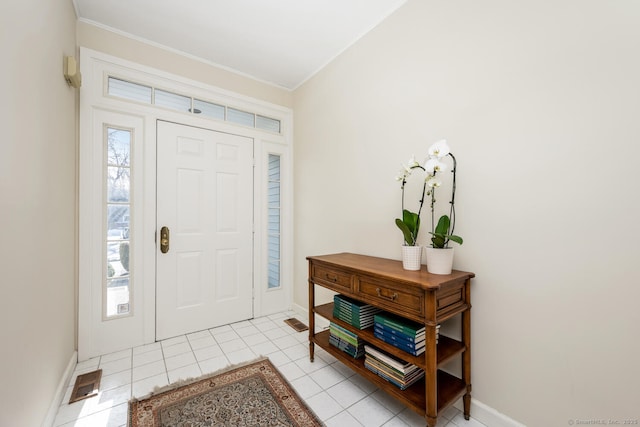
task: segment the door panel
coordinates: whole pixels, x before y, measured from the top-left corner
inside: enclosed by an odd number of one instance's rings
[[[252,252],[253,228],[253,139],[161,121],[158,121],[157,146],[157,229],[166,226],[170,229],[169,252],[162,253],[157,249],[157,288],[156,339],[162,339],[251,318],[253,314]]]

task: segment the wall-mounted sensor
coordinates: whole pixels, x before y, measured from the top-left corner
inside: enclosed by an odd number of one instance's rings
[[[79,72],[75,58],[70,56],[64,58],[64,75],[65,79],[69,85],[74,88],[80,88],[81,84],[81,73]]]

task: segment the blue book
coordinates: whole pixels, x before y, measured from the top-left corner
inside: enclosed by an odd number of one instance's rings
[[[379,323],[374,323],[374,333],[379,333],[388,337],[391,339],[406,342],[410,344],[417,344],[421,343],[425,341],[425,335],[417,336],[413,336],[403,333]]]
[[[412,355],[417,356],[425,352],[425,348],[424,344],[417,349],[407,344],[403,343],[399,341],[394,341],[385,336],[374,333],[374,336],[379,339],[400,349]]]
[[[392,342],[409,347],[414,349],[426,346],[425,345],[425,339],[418,340],[404,336],[391,333],[384,329],[380,327],[376,324],[373,331],[375,336],[380,339],[382,339],[386,342]]]
[[[376,322],[397,330],[408,335],[416,336],[425,333],[425,326],[422,324],[408,320],[398,316],[385,312],[374,314],[375,323]]]

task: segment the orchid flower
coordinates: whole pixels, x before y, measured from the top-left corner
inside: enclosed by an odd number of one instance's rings
[[[413,168],[422,168],[419,162],[416,160],[413,154],[406,165],[402,164],[402,168],[396,178],[397,181],[404,181],[411,175]]]
[[[441,186],[442,185],[442,181],[437,178],[433,176],[430,176],[426,181],[426,185],[430,188],[437,188]]]
[[[397,177],[396,175],[396,180],[399,181],[405,181],[407,177],[411,176],[411,168],[402,164],[402,167],[398,173]]]
[[[435,175],[436,172],[443,172],[447,170],[447,165],[439,160],[439,158],[435,157],[437,158],[431,158],[427,160],[424,167],[426,172],[431,175]]]
[[[441,140],[436,142],[429,147],[428,153],[431,158],[436,158],[440,159],[446,156],[450,153],[450,148],[445,138]]]

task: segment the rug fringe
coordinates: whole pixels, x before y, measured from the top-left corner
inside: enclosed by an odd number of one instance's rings
[[[155,395],[197,382],[212,377],[249,365],[266,360],[270,360],[265,355],[252,360],[231,365],[214,372],[197,377],[191,377],[186,379],[182,379],[164,386],[156,386],[153,391],[142,397],[134,397],[128,401],[131,403],[135,403],[149,398]]]

